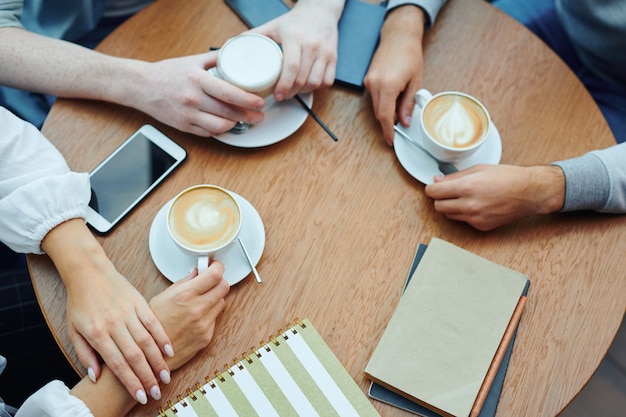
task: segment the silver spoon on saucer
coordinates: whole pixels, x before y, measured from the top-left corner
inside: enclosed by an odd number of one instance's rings
[[[429,152],[424,148],[422,144],[414,140],[399,127],[396,125],[394,125],[394,129],[401,137],[420,149],[430,157],[437,162],[439,170],[445,175],[452,174],[450,173],[458,172],[458,168],[455,167],[452,163],[448,162],[442,161],[436,158]]]
[[[261,278],[254,264],[254,263],[250,257],[248,252],[241,238],[242,237],[238,237],[238,241],[241,248],[245,256],[258,284],[261,284],[262,282]]]

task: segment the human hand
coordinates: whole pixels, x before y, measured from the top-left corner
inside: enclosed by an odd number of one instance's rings
[[[160,396],[159,382],[155,375],[163,382],[168,383],[170,379],[169,369],[163,356],[173,354],[170,340],[165,331],[146,301],[130,283],[110,265],[104,265],[97,273],[84,273],[80,278],[89,285],[68,285],[67,311],[68,333],[81,363],[88,369],[89,376],[94,382],[100,376],[101,366],[96,355],[96,351],[134,398],[141,403],[145,403],[148,394],[155,398]]]
[[[213,336],[217,316],[222,312],[225,303],[223,297],[229,292],[229,285],[223,278],[223,265],[215,261],[198,276],[196,269],[188,276],[178,281],[150,300],[150,306],[169,334],[176,349],[175,355],[167,359],[171,370],[175,370],[187,362],[201,349],[207,346]],[[95,384],[84,378],[71,390],[71,394],[83,401],[94,416],[109,417],[124,415],[136,404],[136,398],[130,396],[125,388],[107,366],[104,365],[101,376]]]
[[[332,86],[335,78],[337,57],[338,31],[338,23],[345,0],[328,0],[321,2],[317,1],[301,0],[288,12],[250,31],[259,33],[271,38],[282,46],[284,59],[282,72],[274,92],[274,96],[277,101],[292,97],[298,93],[306,93],[322,87]]]
[[[528,216],[559,211],[563,205],[565,197],[565,179],[562,170],[556,166],[521,167],[509,165],[478,165],[471,168],[448,175],[435,177],[435,182],[425,188],[426,195],[434,199],[434,208],[452,220],[463,221],[482,231],[490,230]]]
[[[144,73],[148,74],[139,87],[141,93],[134,93],[129,104],[165,123],[182,131],[205,137],[228,131],[239,121],[256,124],[262,121],[264,117],[262,110],[265,102],[259,96],[244,91],[210,74],[207,70],[216,65],[217,51],[191,56],[169,59],[151,63],[135,61],[136,65],[145,65]]]
[[[365,78],[364,83],[371,96],[374,113],[382,128],[384,139],[389,146],[393,146],[394,132],[394,125],[398,120],[404,127],[409,127],[415,104],[415,93],[422,86],[423,63],[422,41],[423,37],[425,16],[423,10],[411,4],[393,9],[387,16],[381,30],[380,41]]]
[[[81,218],[75,218],[62,223],[51,229],[41,242],[41,247],[52,259],[64,283],[67,293],[67,304],[66,309],[69,337],[74,346],[80,362],[88,371],[91,380],[96,380],[100,376],[101,368],[96,350],[133,397],[143,403],[148,392],[153,396],[160,394],[155,374],[165,381],[169,380],[169,370],[163,356],[171,354],[171,341],[146,301],[128,281],[115,268]]]
[[[225,305],[224,298],[230,290],[229,284],[223,279],[224,266],[219,262],[214,260],[209,267],[200,274],[195,270],[187,277],[174,283],[163,292],[150,300],[150,306],[161,322],[172,340],[175,351],[175,355],[167,360],[171,370],[175,370],[187,362],[200,350],[207,346],[213,336],[217,316],[223,311]]]

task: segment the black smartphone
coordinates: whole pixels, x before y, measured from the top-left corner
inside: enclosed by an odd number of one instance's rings
[[[186,151],[168,137],[151,125],[145,125],[141,127],[105,159],[90,173],[91,197],[86,217],[87,223],[98,233],[105,234],[112,230],[125,216],[178,166],[182,163],[186,156]]]
[[[257,27],[289,11],[291,9],[281,0],[225,0],[225,2],[239,17],[249,28]]]

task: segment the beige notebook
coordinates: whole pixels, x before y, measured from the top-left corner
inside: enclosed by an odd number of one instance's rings
[[[367,376],[378,383],[444,416],[465,417],[469,415],[488,370],[519,300],[529,281],[527,276],[487,260],[442,240],[433,238],[413,275],[365,370]]]

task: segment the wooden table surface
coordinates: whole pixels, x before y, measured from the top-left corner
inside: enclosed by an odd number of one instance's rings
[[[219,369],[295,317],[309,318],[365,393],[368,383],[362,372],[396,306],[417,245],[437,236],[500,264],[529,275],[532,281],[527,306],[523,315],[498,410],[498,416],[555,416],[569,403],[594,373],[618,329],[626,304],[624,241],[626,216],[576,213],[534,217],[485,234],[434,212],[432,201],[424,195],[424,186],[405,171],[383,140],[367,94],[336,87],[315,93],[313,108],[340,139],[334,143],[310,117],[295,134],[277,144],[257,149],[237,148],[174,130],[133,109],[92,101],[58,100],[42,130],[62,152],[73,170],[89,171],[143,123],[153,123],[186,149],[189,159],[151,195],[110,235],[98,238],[117,268],[149,299],[170,284],[158,271],[149,254],[148,235],[151,223],[161,206],[184,187],[200,183],[217,183],[245,197],[259,211],[266,229],[266,247],[257,268],[265,281],[259,287],[251,275],[231,289],[212,344],[178,372],[163,392],[164,399],[173,398],[192,384]],[[453,88],[473,94],[486,103],[503,141],[502,164],[543,164],[614,144],[614,139],[593,100],[568,68],[543,44],[518,23],[480,0],[451,0],[426,38],[424,86],[434,92]],[[160,0],[129,20],[101,44],[99,49],[110,54],[152,60],[202,52],[246,29],[221,0]],[[65,290],[48,256],[28,256],[34,286],[52,331],[76,369],[84,374],[66,333]],[[382,416],[410,416],[407,412],[374,401]],[[164,401],[151,401],[148,406],[134,409],[131,415],[151,415]]]

